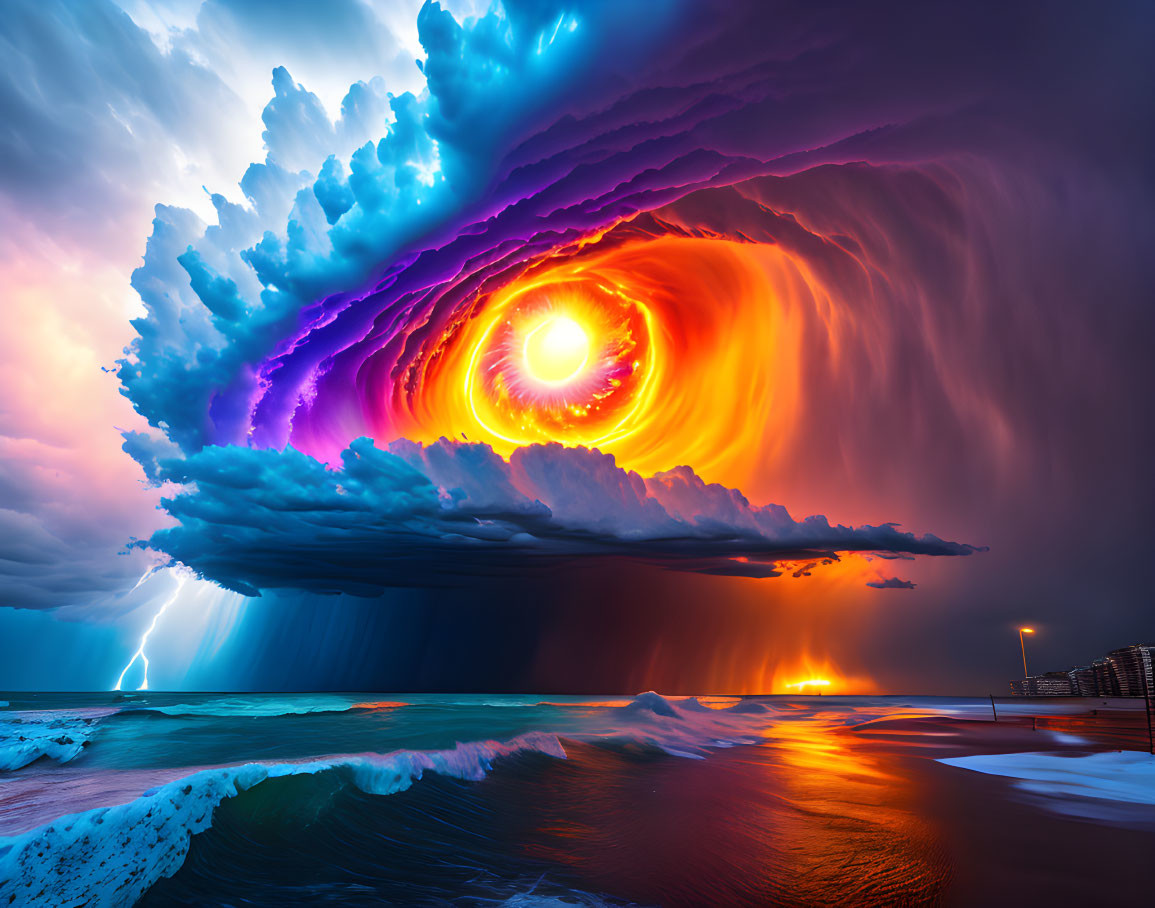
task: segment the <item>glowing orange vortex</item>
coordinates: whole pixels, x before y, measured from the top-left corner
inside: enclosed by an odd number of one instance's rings
[[[505,457],[520,445],[549,442],[596,447],[615,455],[620,465],[648,474],[686,463],[710,480],[748,489],[761,486],[799,408],[800,364],[806,321],[832,309],[802,264],[775,245],[706,238],[664,237],[633,241],[601,253],[547,261],[483,299],[431,357],[404,408],[394,401],[391,414],[392,434],[424,442],[447,436],[486,442]],[[557,338],[542,338],[542,332],[560,331]]]

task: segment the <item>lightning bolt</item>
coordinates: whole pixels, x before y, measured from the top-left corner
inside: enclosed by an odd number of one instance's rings
[[[144,651],[150,636],[155,629],[160,618],[165,612],[177,599],[187,579],[187,575],[182,572],[171,571],[176,577],[177,585],[170,597],[165,601],[154,615],[150,624],[142,636],[138,647],[120,674],[113,689],[120,692],[126,674],[139,658],[142,662],[144,671],[143,680],[137,690],[148,690],[148,677],[149,661]],[[143,576],[133,589],[137,589],[157,568],[153,568]]]

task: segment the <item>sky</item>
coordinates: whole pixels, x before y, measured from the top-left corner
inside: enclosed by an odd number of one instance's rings
[[[212,1],[14,3],[0,27],[0,370],[0,689],[83,689],[150,688],[762,692],[823,676],[848,692],[1001,693],[1020,667],[1016,627],[1031,624],[1032,669],[1064,669],[1130,643],[1155,642],[1151,616],[1152,276],[1152,11],[1143,4],[992,4],[602,3],[280,3]]]

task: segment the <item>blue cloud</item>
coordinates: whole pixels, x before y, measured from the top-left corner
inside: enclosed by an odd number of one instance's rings
[[[781,506],[753,507],[737,492],[704,483],[687,468],[647,479],[618,467],[611,455],[553,444],[519,448],[507,463],[487,446],[444,440],[426,447],[402,440],[384,451],[364,437],[343,452],[340,469],[332,470],[300,452],[212,446],[188,457],[160,461],[159,478],[185,488],[163,504],[180,525],[158,531],[147,543],[227,588],[249,595],[276,588],[375,596],[387,587],[454,585],[480,575],[512,575],[531,565],[557,564],[578,557],[624,557],[677,570],[748,576],[777,576],[776,561],[795,558],[837,559],[836,552],[877,550],[926,555],[967,555],[974,547],[898,531],[894,526],[832,527],[823,516],[795,522]],[[727,500],[728,515],[717,512],[720,498]]]
[[[150,483],[158,485],[162,482],[159,463],[160,459],[169,459],[180,456],[180,450],[166,438],[158,435],[134,431],[126,431],[121,434],[124,440],[122,449],[140,465]]]

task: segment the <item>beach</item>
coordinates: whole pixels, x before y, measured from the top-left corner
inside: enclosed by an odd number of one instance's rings
[[[517,905],[1126,904],[1147,893],[1146,857],[1155,845],[1155,758],[1139,749],[1118,750],[1116,722],[1131,723],[1134,709],[1010,702],[994,722],[990,702],[965,698],[885,697],[666,698],[649,692],[635,697],[320,694],[308,696],[147,694],[112,702],[106,695],[10,700],[3,728],[40,725],[87,736],[75,755],[49,740],[42,757],[0,775],[0,894],[17,904],[276,905],[299,903]]]

